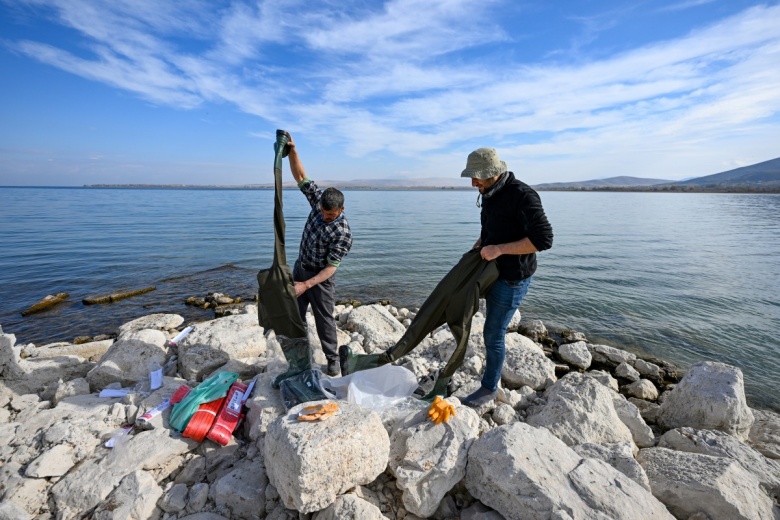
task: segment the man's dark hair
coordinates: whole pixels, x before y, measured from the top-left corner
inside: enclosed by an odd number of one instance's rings
[[[322,209],[328,211],[342,208],[344,204],[344,196],[342,192],[335,188],[329,187],[323,191],[323,193],[320,202]]]

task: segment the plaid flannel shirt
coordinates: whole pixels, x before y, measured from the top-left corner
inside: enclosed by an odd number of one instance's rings
[[[307,178],[298,185],[300,189],[307,198],[312,208],[304,227],[300,245],[299,259],[303,265],[317,271],[321,270],[327,265],[338,266],[343,258],[347,255],[352,245],[352,234],[346,218],[343,212],[335,221],[327,223],[323,222],[319,204],[322,194],[315,182]]]

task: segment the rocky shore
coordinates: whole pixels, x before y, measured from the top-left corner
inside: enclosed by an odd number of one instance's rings
[[[457,413],[447,422],[436,425],[426,418],[427,404],[409,396],[386,408],[338,400],[341,413],[311,424],[295,420],[302,404],[287,410],[270,381],[287,366],[275,335],[258,327],[256,306],[233,301],[211,320],[192,324],[175,314],[153,314],[128,322],[102,340],[44,345],[18,344],[13,334],[0,335],[0,519],[189,519],[194,520],[245,519],[507,519],[780,519],[780,414],[750,408],[746,403],[741,370],[722,363],[698,362],[682,378],[675,367],[660,360],[642,359],[615,346],[592,344],[578,331],[548,332],[541,321],[524,322],[517,312],[508,330],[506,359],[498,399],[476,410],[462,406],[458,400],[477,388],[484,363],[483,314],[475,316],[465,362],[453,378],[448,399]],[[182,385],[194,386],[219,370],[238,373],[243,382],[255,381],[244,419],[227,446],[186,438],[168,426],[169,408],[141,429],[135,419],[171,396]],[[397,342],[415,315],[413,310],[373,304],[337,306],[339,342],[365,354],[385,349]],[[446,325],[430,335],[408,356],[398,362],[427,390],[456,346]],[[149,371],[156,365],[165,368],[162,388],[149,391]],[[317,364],[326,362],[309,315],[309,337]],[[196,329],[176,346],[169,341],[190,324]],[[104,389],[128,390],[123,397],[99,397]],[[104,446],[114,436],[114,448]]]

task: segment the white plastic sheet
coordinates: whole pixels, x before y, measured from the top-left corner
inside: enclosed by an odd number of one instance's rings
[[[411,396],[418,387],[418,382],[415,374],[403,367],[388,364],[375,368],[361,371],[339,378],[322,378],[320,382],[324,391],[332,393],[335,397],[380,412]]]

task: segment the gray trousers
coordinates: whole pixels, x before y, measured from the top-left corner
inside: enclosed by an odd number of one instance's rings
[[[307,308],[311,305],[312,311],[315,321],[317,333],[324,353],[328,360],[338,360],[337,330],[336,323],[333,313],[335,308],[335,275],[304,292],[297,300],[299,312],[305,324]],[[293,273],[293,279],[297,282],[305,281],[317,275],[319,271],[311,271],[303,269],[299,260],[295,262]]]

